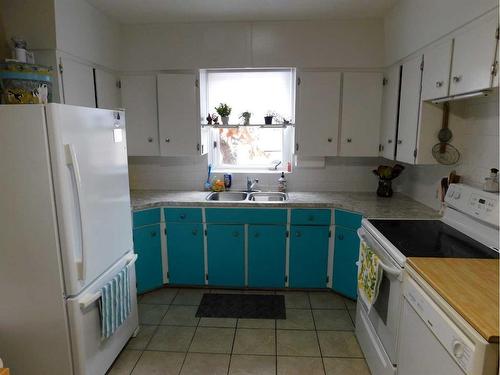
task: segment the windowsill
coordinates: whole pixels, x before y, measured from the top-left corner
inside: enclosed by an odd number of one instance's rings
[[[262,174],[281,174],[283,171],[286,175],[287,174],[293,173],[288,171],[277,169],[279,170],[259,169],[213,169],[211,174],[217,174],[215,173],[222,174],[228,173],[233,174],[249,174],[253,173]]]

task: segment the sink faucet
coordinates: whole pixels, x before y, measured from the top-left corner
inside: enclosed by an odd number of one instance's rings
[[[259,180],[257,179],[253,179],[247,176],[247,192],[249,192],[253,191],[254,187],[258,184]]]

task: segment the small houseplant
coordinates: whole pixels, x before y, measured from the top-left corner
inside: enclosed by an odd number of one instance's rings
[[[377,169],[372,171],[379,179],[378,187],[377,191],[377,195],[381,197],[390,197],[393,195],[392,184],[392,180],[399,176],[404,169],[404,166],[400,165],[401,164],[397,164],[392,167],[381,165]]]
[[[266,125],[271,125],[274,117],[277,117],[277,114],[275,112],[269,111],[268,111],[265,116],[264,119]]]
[[[225,103],[219,103],[221,104],[217,107],[215,107],[216,112],[218,113],[221,118],[222,124],[224,125],[228,125],[229,121],[229,115],[231,114],[232,108],[230,107]]]
[[[242,113],[239,118],[242,119],[243,119],[243,125],[248,125],[250,124],[251,112],[246,111]]]

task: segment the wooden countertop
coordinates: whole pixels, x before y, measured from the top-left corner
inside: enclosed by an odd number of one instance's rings
[[[442,258],[408,258],[409,265],[465,319],[480,334],[489,342],[499,342],[499,260],[487,259],[464,259]]]
[[[9,369],[5,368],[0,368],[0,375],[8,375],[10,374]]]

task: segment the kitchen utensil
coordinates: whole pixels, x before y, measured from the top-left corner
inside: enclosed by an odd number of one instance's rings
[[[207,180],[204,185],[204,187],[206,190],[210,190],[211,188],[211,181],[210,183],[211,171],[212,167],[210,163],[208,166],[208,171]]]
[[[445,165],[452,165],[457,163],[460,159],[460,153],[457,148],[447,143],[438,143],[432,147],[432,154],[438,163]]]

